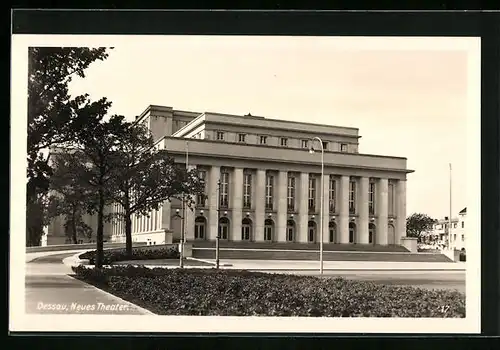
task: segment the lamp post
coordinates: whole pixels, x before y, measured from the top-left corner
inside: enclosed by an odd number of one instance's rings
[[[321,151],[321,184],[320,189],[321,187],[320,196],[320,274],[323,274],[323,219],[324,212],[323,214],[324,181],[324,148],[322,140],[318,137],[313,137],[312,141],[316,140],[320,143]],[[312,154],[316,152],[311,144],[310,153]]]
[[[186,237],[186,230],[187,226],[185,221],[186,219],[186,208],[187,210],[185,203],[186,199],[186,195],[184,194],[183,193],[182,200],[182,214],[181,218],[182,218],[181,240],[180,247],[181,247],[180,252],[180,268],[183,268],[184,264],[183,265],[184,259],[184,245]],[[186,171],[190,170],[189,169],[188,165],[189,155],[189,150],[188,143],[187,139],[185,143],[186,153]]]
[[[182,215],[180,215],[180,213],[179,209],[176,209],[176,211],[175,215],[171,216],[171,219],[175,218],[179,218],[181,221],[181,237],[184,227],[184,216]],[[181,239],[181,244],[180,242],[181,247],[180,252],[180,258],[179,267],[182,268],[183,268],[183,252],[182,247],[183,249],[182,242],[182,237]]]
[[[219,254],[220,246],[219,248],[220,233],[221,235],[220,228],[220,189],[221,183],[220,178],[217,183],[217,189],[216,193],[217,197],[217,225],[216,246],[215,256],[216,264],[216,269],[219,269],[219,262],[220,264]]]

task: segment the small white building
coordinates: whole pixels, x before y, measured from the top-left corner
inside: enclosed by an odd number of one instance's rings
[[[448,217],[438,220],[434,225],[432,234],[438,237],[439,242],[444,244],[445,246],[449,248],[458,250],[465,249],[465,240],[466,220],[467,208],[463,208],[458,214],[459,217],[451,218],[451,228],[450,225],[450,221]]]

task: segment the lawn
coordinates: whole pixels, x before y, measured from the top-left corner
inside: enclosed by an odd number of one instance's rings
[[[427,290],[418,288],[383,285],[365,281],[356,281],[339,278],[323,278],[283,274],[274,274],[236,270],[196,269],[170,269],[123,266],[98,270],[81,267],[74,268],[76,277],[160,315],[246,316],[295,316],[340,317],[416,317],[461,318],[465,317],[465,296],[459,292],[442,290]]]

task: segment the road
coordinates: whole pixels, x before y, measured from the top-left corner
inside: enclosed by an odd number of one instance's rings
[[[89,314],[112,315],[129,315],[146,314],[144,310],[69,276],[72,272],[70,268],[62,263],[63,259],[76,253],[56,253],[38,257],[26,263],[25,292],[25,308],[27,314]]]

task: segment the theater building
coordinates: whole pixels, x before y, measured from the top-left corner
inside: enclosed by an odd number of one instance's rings
[[[151,212],[149,216],[134,216],[132,221],[133,241],[151,244],[163,244],[180,238],[184,229],[187,241],[215,240],[219,231],[221,240],[259,242],[319,242],[322,219],[324,243],[399,245],[404,244],[406,228],[406,184],[408,171],[406,158],[359,153],[361,135],[356,128],[288,121],[247,115],[243,116],[206,112],[202,113],[182,111],[163,106],[149,106],[135,121],[146,125],[155,137],[157,147],[176,159],[180,163],[196,169],[205,182],[206,197],[198,197],[194,209],[183,212],[180,201],[165,202],[159,210]],[[112,222],[110,228],[110,241],[121,242],[125,240],[123,222]],[[321,184],[322,147],[324,151],[324,180]],[[116,205],[109,210],[120,210]]]

